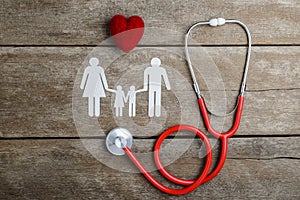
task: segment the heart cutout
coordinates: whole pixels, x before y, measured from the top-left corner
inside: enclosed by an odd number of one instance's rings
[[[141,17],[137,16],[132,16],[127,19],[124,15],[116,14],[110,21],[110,31],[117,46],[123,51],[127,53],[133,49],[138,44],[142,37],[144,33],[144,22]]]

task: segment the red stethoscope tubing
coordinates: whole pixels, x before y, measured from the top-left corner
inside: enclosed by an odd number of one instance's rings
[[[123,149],[124,151],[130,159],[150,183],[163,192],[173,195],[180,195],[189,193],[196,189],[199,186],[213,179],[221,170],[224,165],[226,159],[228,146],[228,139],[237,132],[239,126],[243,108],[244,102],[244,98],[241,94],[238,98],[238,105],[236,110],[234,123],[230,130],[224,133],[218,132],[212,128],[205,103],[203,98],[198,98],[198,102],[202,117],[206,128],[210,134],[221,141],[221,151],[219,161],[217,165],[210,174],[209,172],[211,167],[212,161],[212,148],[207,136],[204,132],[195,127],[188,125],[177,125],[170,128],[165,131],[160,135],[155,144],[154,149],[154,160],[157,167],[160,173],[168,180],[176,184],[181,185],[186,187],[182,189],[174,189],[167,187],[163,185],[159,182],[149,173],[135,156],[129,147],[127,146]],[[187,180],[176,177],[171,174],[165,169],[160,160],[160,148],[165,138],[171,134],[179,131],[186,131],[194,133],[203,141],[206,148],[207,153],[206,158],[205,165],[203,170],[196,180]]]

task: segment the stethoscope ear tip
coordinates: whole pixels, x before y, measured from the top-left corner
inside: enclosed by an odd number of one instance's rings
[[[123,148],[127,147],[131,148],[133,143],[133,138],[131,134],[127,129],[121,128],[115,128],[110,131],[106,138],[106,146],[109,152],[115,155],[124,155],[125,153],[123,150]]]

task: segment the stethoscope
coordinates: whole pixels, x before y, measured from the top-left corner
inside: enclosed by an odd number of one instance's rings
[[[193,83],[193,87],[197,96],[198,103],[205,126],[208,132],[221,142],[221,149],[219,161],[213,171],[209,173],[212,162],[212,147],[205,133],[197,128],[189,125],[182,124],[171,127],[162,133],[157,140],[154,147],[154,161],[160,173],[168,180],[178,185],[187,186],[182,189],[173,189],[165,186],[152,177],[152,176],[144,167],[135,156],[131,150],[133,142],[132,136],[128,130],[121,128],[116,128],[110,131],[106,139],[106,145],[108,150],[115,155],[122,155],[126,154],[148,181],[158,189],[166,193],[173,195],[179,195],[186,194],[192,191],[202,184],[203,184],[213,179],[221,170],[224,165],[226,159],[228,146],[228,139],[237,132],[240,122],[244,101],[244,95],[251,51],[251,35],[246,25],[237,20],[226,20],[222,18],[218,18],[193,24],[188,30],[185,36],[185,52],[189,69]],[[205,102],[198,85],[190,58],[188,47],[188,41],[190,33],[195,27],[204,25],[217,26],[223,25],[226,23],[234,23],[239,25],[246,31],[248,43],[248,48],[242,81],[239,94],[237,98],[237,104],[234,110],[235,112],[235,119],[233,125],[230,130],[224,133],[221,133],[215,130],[211,125],[209,116],[209,112],[205,104]],[[205,146],[207,154],[204,168],[202,172],[196,180],[185,180],[174,176],[165,169],[160,160],[160,149],[163,142],[169,135],[179,131],[185,131],[194,133],[202,140]]]

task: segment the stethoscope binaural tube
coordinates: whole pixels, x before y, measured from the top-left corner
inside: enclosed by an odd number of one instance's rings
[[[228,20],[221,18],[213,19],[209,21],[198,22],[192,25],[188,30],[185,36],[185,53],[189,69],[192,79],[193,83],[193,87],[197,96],[197,98],[201,98],[202,96],[193,68],[189,53],[188,46],[188,42],[189,36],[191,32],[194,28],[198,26],[209,25],[213,27],[220,26],[221,26],[227,23],[232,23],[240,25],[244,30],[247,36],[248,47],[247,52],[246,59],[242,81],[240,89],[240,93],[239,96],[243,96],[245,91],[248,72],[250,60],[250,57],[252,49],[251,43],[252,45],[252,40],[250,32],[248,28],[245,24],[238,20]]]
[[[160,173],[168,180],[179,185],[186,186],[182,189],[174,189],[164,186],[154,178],[152,176],[139,161],[131,150],[131,148],[133,141],[131,134],[126,129],[118,128],[112,130],[107,136],[106,143],[108,150],[115,155],[121,155],[126,154],[148,181],[158,189],[168,194],[175,195],[182,195],[191,192],[201,185],[213,179],[221,170],[226,160],[228,145],[228,139],[236,133],[239,127],[244,103],[244,95],[251,51],[251,36],[249,31],[245,24],[237,20],[226,20],[222,18],[212,19],[209,21],[203,22],[199,22],[191,26],[188,30],[185,39],[185,52],[189,68],[193,82],[193,86],[196,94],[199,107],[206,128],[210,134],[221,141],[221,150],[219,160],[215,168],[209,173],[212,163],[212,147],[205,133],[197,128],[189,125],[176,125],[164,131],[157,140],[154,147],[154,161]],[[243,27],[247,35],[248,41],[248,49],[242,83],[239,95],[237,99],[237,104],[235,108],[235,117],[233,125],[229,131],[222,133],[215,130],[211,125],[209,116],[209,112],[205,104],[204,98],[201,94],[190,59],[188,48],[188,40],[191,30],[195,27],[201,25],[220,26],[226,23],[236,23]],[[170,135],[179,131],[187,131],[196,134],[203,142],[205,146],[207,154],[204,168],[202,172],[196,180],[185,180],[174,176],[165,169],[160,160],[160,148],[164,140]]]

